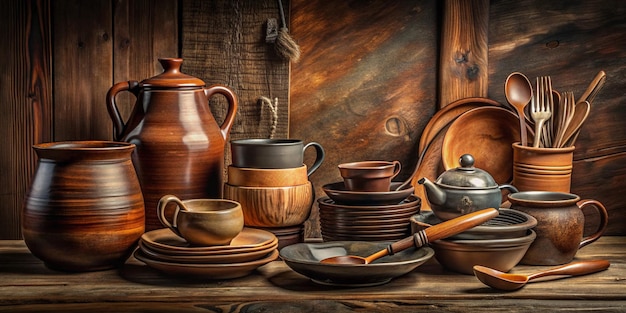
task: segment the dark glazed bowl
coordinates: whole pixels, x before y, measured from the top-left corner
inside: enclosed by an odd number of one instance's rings
[[[536,237],[536,233],[532,230],[527,230],[526,236],[515,238],[476,240],[452,240],[448,239],[431,242],[430,245],[434,250],[437,261],[447,269],[464,274],[473,275],[473,265],[480,265],[492,268],[506,273],[519,263]]]
[[[408,249],[390,256],[386,256],[377,260],[370,264],[357,265],[327,264],[319,263],[323,259],[334,256],[349,255],[366,256],[386,248],[390,242],[378,242],[374,243],[357,241],[338,241],[326,243],[301,243],[288,246],[280,250],[280,256],[290,268],[319,284],[349,287],[361,287],[385,284],[394,278],[407,274],[430,259],[434,254],[433,248],[425,247],[414,249]]]

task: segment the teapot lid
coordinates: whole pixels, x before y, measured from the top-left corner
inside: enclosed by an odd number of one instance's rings
[[[492,176],[487,172],[481,169],[474,167],[474,157],[470,154],[463,154],[460,158],[459,162],[461,166],[454,169],[451,169],[441,174],[437,179],[436,183],[449,186],[471,188],[490,188],[498,186]]]
[[[160,58],[159,61],[163,68],[164,72],[151,78],[146,79],[141,82],[141,87],[156,88],[169,88],[192,87],[205,87],[205,82],[198,78],[190,75],[185,74],[180,71],[183,59],[179,58]]]

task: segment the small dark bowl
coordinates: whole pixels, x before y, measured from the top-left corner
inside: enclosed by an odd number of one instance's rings
[[[523,212],[511,209],[500,208],[498,216],[487,222],[456,235],[449,238],[454,239],[480,239],[478,240],[488,239],[518,238],[527,235],[527,230],[537,226],[537,220],[533,217]],[[424,211],[415,215],[410,218],[412,232],[415,233],[427,227],[438,224],[442,222],[432,211]]]
[[[384,192],[351,191],[346,188],[344,182],[335,182],[337,183],[325,184],[322,188],[329,198],[339,204],[364,205],[389,205],[398,204],[414,193],[414,187],[410,184],[397,191],[395,189],[403,183],[401,182],[392,182],[391,184],[390,191]]]
[[[361,287],[385,284],[395,278],[407,274],[433,257],[434,253],[433,249],[426,247],[415,249],[408,249],[392,255],[383,257],[369,264],[358,265],[332,264],[319,263],[323,259],[335,256],[350,255],[355,255],[364,257],[386,248],[390,242],[335,241],[326,243],[300,243],[288,246],[280,250],[280,256],[291,269],[309,278],[318,284],[349,287]]]

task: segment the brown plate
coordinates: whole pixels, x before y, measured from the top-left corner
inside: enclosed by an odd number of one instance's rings
[[[421,211],[417,208],[409,209],[405,211],[393,214],[389,213],[381,212],[369,214],[360,214],[357,212],[350,212],[346,213],[334,211],[335,212],[327,212],[324,210],[320,210],[319,216],[326,219],[333,220],[338,219],[347,220],[351,220],[367,222],[373,219],[380,221],[388,222],[393,221],[400,219],[407,219],[414,214],[416,214]]]
[[[169,228],[165,228],[151,231],[144,233],[140,238],[144,243],[155,251],[169,251],[171,255],[175,252],[178,254],[199,254],[203,255],[214,254],[222,254],[246,252],[263,249],[277,240],[276,236],[270,232],[263,230],[246,227],[244,227],[241,233],[234,238],[229,245],[200,247],[196,246],[190,246],[187,241],[173,233]]]
[[[390,234],[386,235],[375,234],[367,235],[349,235],[330,233],[322,231],[321,232],[324,241],[386,241],[396,241],[404,238],[408,236],[410,232],[407,229],[407,232],[403,233]]]
[[[250,262],[251,261],[257,260],[265,256],[270,252],[278,248],[278,240],[273,244],[267,246],[267,248],[260,250],[237,253],[216,255],[208,254],[210,255],[186,255],[166,254],[161,251],[156,251],[147,246],[141,240],[139,243],[139,247],[146,256],[154,260],[167,262],[197,264],[214,264]]]
[[[259,267],[277,259],[279,255],[278,250],[274,250],[262,258],[254,261],[228,264],[190,264],[171,262],[166,262],[153,259],[145,254],[138,248],[134,254],[135,258],[147,264],[148,266],[167,274],[177,276],[198,279],[231,279],[245,276],[249,274]]]
[[[397,229],[385,230],[356,230],[344,228],[322,228],[322,232],[327,235],[348,236],[372,236],[375,238],[378,236],[394,236],[398,235],[406,237],[409,235],[410,228],[408,224],[403,227]]]
[[[513,171],[513,151],[512,144],[520,140],[519,120],[515,114],[508,110],[497,107],[479,107],[466,112],[457,118],[449,127],[444,137],[442,149],[442,162],[445,170],[456,168],[460,166],[459,159],[463,154],[471,154],[475,161],[474,166],[488,172],[498,184],[511,183]]]
[[[406,226],[410,224],[410,219],[404,219],[398,222],[392,223],[380,223],[376,224],[366,223],[353,223],[349,221],[342,220],[324,219],[320,219],[320,225],[326,226],[330,228],[335,227],[358,230],[381,230],[398,229]]]
[[[337,182],[335,183],[327,184],[322,187],[323,191],[337,204],[366,205],[389,205],[398,204],[414,193],[414,187],[410,184],[398,191],[394,190],[403,183],[401,182],[392,182],[389,192],[365,192],[346,190],[344,182]]]
[[[470,98],[466,98],[455,101],[443,107],[436,113],[432,117],[422,133],[419,144],[419,152],[423,151],[428,144],[436,137],[437,133],[462,114],[470,110],[475,108],[488,106],[493,107],[503,107],[503,105],[496,101],[487,98],[475,97]]]
[[[340,209],[358,211],[356,210],[365,211],[378,211],[399,209],[403,209],[411,207],[415,207],[421,203],[421,199],[413,195],[411,195],[401,202],[397,204],[377,205],[351,205],[341,204],[337,203],[328,197],[322,197],[318,199],[318,203],[320,207],[324,207]]]

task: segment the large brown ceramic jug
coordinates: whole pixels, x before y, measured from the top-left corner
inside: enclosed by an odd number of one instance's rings
[[[135,81],[121,82],[112,86],[107,95],[107,108],[113,123],[116,140],[129,142],[136,145],[133,161],[140,181],[145,200],[146,218],[146,229],[150,230],[163,227],[155,214],[158,201],[163,195],[174,194],[181,198],[189,199],[206,198],[221,198],[224,172],[224,151],[228,135],[235,119],[237,104],[236,96],[229,88],[219,85],[207,87],[202,80],[180,72],[183,59],[168,58],[159,60],[164,69],[163,73],[139,83]],[[116,95],[124,91],[129,91],[138,99],[126,124],[122,119],[115,101]],[[208,99],[216,94],[224,95],[229,105],[227,114],[222,124],[218,125],[209,107]]]
[[[38,166],[24,204],[22,212],[22,229],[24,240],[30,251],[49,267],[57,270],[77,272],[109,269],[122,264],[131,254],[144,230],[144,204],[140,185],[130,157],[135,145],[123,142],[95,141],[74,141],[37,144],[34,148],[39,158]]]

